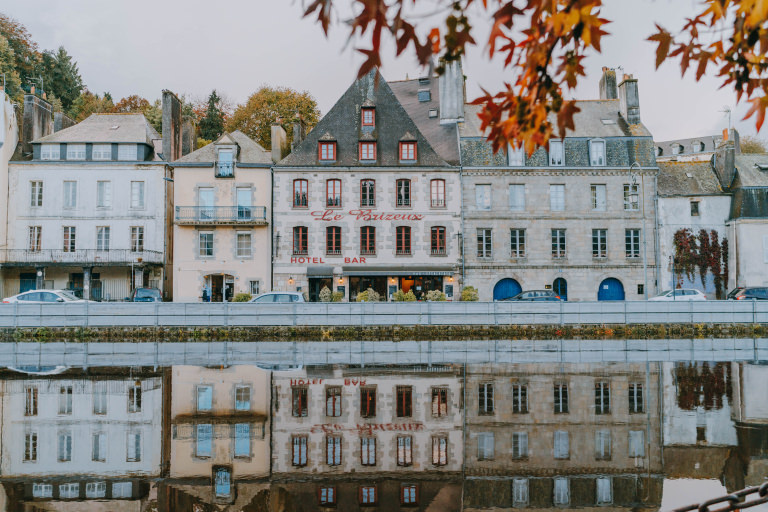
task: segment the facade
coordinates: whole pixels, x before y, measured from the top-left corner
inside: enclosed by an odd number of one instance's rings
[[[10,99],[4,91],[0,88],[0,190],[4,191],[8,189],[8,165],[16,149],[19,139],[19,126],[14,107]],[[7,247],[7,231],[8,227],[7,210],[0,212],[0,245],[3,248]]]
[[[272,162],[270,153],[240,131],[224,134],[216,141],[173,162],[174,176],[173,192],[175,208],[174,221],[174,300],[186,302],[206,300],[216,302],[231,301],[236,293],[248,293],[254,295],[271,290],[271,240],[270,231],[272,187],[270,166]]]
[[[657,168],[652,137],[640,120],[637,80],[627,75],[617,87],[614,70],[605,69],[601,83],[601,100],[577,101],[580,111],[574,116],[575,130],[567,130],[564,140],[553,139],[547,148],[538,148],[530,157],[515,149],[495,154],[480,129],[476,106],[467,106],[466,120],[460,127],[463,203],[464,282],[477,288],[482,301],[506,299],[524,290],[551,289],[566,300],[637,300],[652,295],[656,288],[655,201]]]
[[[307,292],[309,300],[317,300],[322,288],[341,292],[346,300],[354,301],[359,293],[372,288],[388,301],[397,290],[412,291],[419,298],[431,290],[442,290],[451,301],[458,293],[457,281],[460,274],[460,175],[455,121],[463,114],[463,76],[457,64],[443,77],[389,83],[374,71],[355,82],[293,152],[274,166],[274,289]]]

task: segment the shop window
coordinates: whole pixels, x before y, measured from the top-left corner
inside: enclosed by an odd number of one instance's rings
[[[432,208],[442,208],[446,206],[445,189],[445,180],[441,179],[433,179],[430,183],[430,192],[431,200],[430,204]]]
[[[558,414],[565,413],[569,413],[568,394],[568,388],[567,384],[561,383],[556,383],[554,386],[554,413]]]
[[[397,436],[397,466],[410,466],[412,463],[412,437],[408,436]]]
[[[293,208],[308,208],[308,181],[305,179],[297,179],[293,181]]]
[[[69,483],[65,484],[59,484],[59,498],[64,499],[74,499],[79,497],[79,483]]]
[[[375,227],[371,226],[362,226],[360,229],[360,255],[376,255],[375,238]]]
[[[292,417],[307,417],[308,397],[308,388],[303,386],[292,387]]]
[[[331,179],[326,181],[326,187],[327,197],[326,206],[330,208],[338,208],[342,206],[342,202],[341,179]]]
[[[341,255],[341,226],[327,226],[326,229],[326,254],[331,255]]]
[[[335,386],[326,388],[326,416],[333,417],[337,417],[341,416],[342,408],[342,391],[341,387]]]
[[[326,436],[326,461],[328,465],[332,466],[336,466],[341,464],[342,451],[342,438],[337,436]]]
[[[297,226],[293,228],[293,255],[308,255],[308,228],[305,226]]]
[[[610,390],[609,383],[604,381],[595,382],[595,414],[610,414]]]
[[[302,467],[307,465],[307,452],[308,438],[305,436],[292,436],[292,466]]]
[[[376,438],[372,437],[361,437],[361,464],[368,466],[376,466]]]
[[[479,415],[487,415],[494,414],[494,390],[493,383],[480,383],[478,392],[479,406]]]
[[[360,406],[361,416],[365,418],[376,417],[376,388],[361,388],[360,392],[361,400]]]
[[[375,198],[375,180],[369,179],[365,179],[360,182],[361,187],[360,192],[360,207],[374,207],[376,203]]]
[[[396,255],[411,255],[411,228],[407,226],[397,226],[396,229]]]
[[[443,466],[447,464],[447,454],[448,438],[441,436],[437,436],[432,438],[432,461],[433,465],[438,466]]]
[[[432,415],[435,417],[442,417],[447,415],[447,402],[448,388],[432,388]]]
[[[412,417],[412,387],[408,386],[396,386],[396,398],[397,402],[396,407],[396,413],[397,417]]]
[[[411,206],[411,181],[407,179],[400,179],[396,181],[396,206],[401,207],[407,207]]]
[[[446,255],[446,232],[445,227],[437,226],[431,228],[431,255]]]

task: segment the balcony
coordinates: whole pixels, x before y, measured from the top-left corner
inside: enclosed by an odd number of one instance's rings
[[[129,266],[133,264],[156,264],[160,265],[164,263],[163,252],[146,250],[134,252],[128,249],[111,249],[107,250],[85,249],[79,249],[72,251],[45,249],[37,251],[33,251],[26,249],[8,249],[0,251],[0,255],[3,259],[1,266],[6,267],[13,267],[37,265],[44,266]]]
[[[215,178],[234,178],[234,163],[230,161],[220,161],[216,163],[215,170]]]
[[[248,225],[267,225],[266,212],[266,208],[261,206],[177,206],[175,209],[175,223],[178,225],[239,225],[243,226]]]

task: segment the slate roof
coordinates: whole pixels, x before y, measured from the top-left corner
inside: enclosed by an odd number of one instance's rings
[[[413,167],[442,167],[450,165],[433,147],[409,114],[384,78],[374,70],[353,83],[336,103],[292,153],[282,160],[276,167],[317,166],[333,168],[347,166],[378,167],[382,166]],[[401,164],[399,160],[399,141],[407,132],[414,136],[417,143],[417,162],[413,164]],[[358,158],[358,144],[368,132],[377,142],[377,161],[373,163],[359,163]],[[327,135],[337,140],[337,153],[335,162],[318,162],[318,140]],[[360,109],[368,100],[375,105],[375,128],[362,127]],[[404,98],[408,98],[411,86],[396,86]],[[441,131],[428,129],[431,140],[437,140]],[[453,161],[458,163],[458,148],[454,148]],[[450,140],[457,146],[457,139],[454,131]],[[438,146],[445,154],[449,154],[441,142]],[[422,109],[411,105],[412,111],[417,112]],[[425,127],[433,125],[419,121]]]
[[[768,154],[742,154],[735,154],[735,165],[738,175],[739,185],[743,187],[764,186],[768,187]],[[757,167],[758,163],[767,170],[762,170]]]
[[[272,164],[271,153],[256,142],[237,129],[235,132],[225,133],[216,141],[211,143],[188,154],[173,162],[173,167],[181,167],[186,163],[212,163],[217,160],[216,149],[216,144],[230,144],[235,143],[239,148],[237,158],[237,162],[242,163],[251,163]]]
[[[659,167],[658,182],[658,196],[689,196],[721,194],[723,190],[713,168],[711,161],[694,161],[690,162],[662,161],[657,163]]]
[[[706,136],[683,139],[678,139],[666,141],[658,141],[654,143],[657,148],[661,148],[662,151],[659,155],[657,152],[657,157],[680,156],[715,152],[717,145],[722,139],[722,135],[708,135]],[[693,152],[693,145],[700,142],[704,143],[704,147],[701,151]],[[683,151],[677,154],[673,153],[673,147],[678,144],[683,146]]]
[[[731,205],[730,218],[768,218],[768,154],[735,154],[736,177],[731,187],[733,191],[733,199]],[[766,167],[765,171],[760,169],[757,164]]]
[[[33,141],[33,143],[138,143],[153,146],[153,140],[161,138],[160,134],[152,127],[143,114],[137,113],[120,113],[116,114],[93,114],[79,123],[67,128]]]

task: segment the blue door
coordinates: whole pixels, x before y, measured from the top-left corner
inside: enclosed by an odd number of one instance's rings
[[[610,278],[603,280],[600,284],[598,294],[598,301],[621,301],[625,299],[625,295],[623,286],[619,280],[614,278]]]
[[[556,278],[553,284],[553,290],[563,301],[567,301],[567,281],[563,278]]]
[[[36,289],[36,273],[20,273],[20,280],[19,293],[24,293],[24,292]]]
[[[506,278],[499,281],[495,286],[493,292],[493,300],[500,300],[513,297],[522,291],[520,284],[515,280],[510,278]]]

